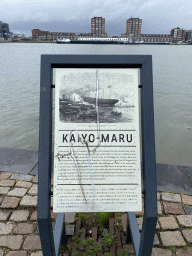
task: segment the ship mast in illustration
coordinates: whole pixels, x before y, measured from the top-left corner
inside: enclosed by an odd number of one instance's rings
[[[105,97],[104,94],[104,87],[103,90],[102,97],[100,97],[98,96],[98,105],[101,106],[106,106],[111,107],[115,105],[119,100],[117,99],[110,99],[111,94],[111,90],[110,93],[109,98]],[[85,102],[96,105],[96,99],[97,97],[83,96],[82,97],[84,101]],[[98,82],[98,69],[96,72],[97,84]],[[112,86],[108,86],[107,88],[112,88]],[[97,91],[96,93],[98,93]]]

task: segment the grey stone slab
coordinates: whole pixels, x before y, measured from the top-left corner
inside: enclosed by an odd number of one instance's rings
[[[74,235],[74,225],[65,225],[65,233],[66,235],[70,235],[70,236]]]
[[[177,202],[181,202],[181,196],[178,194],[167,193],[163,192],[162,195],[162,200],[165,201]]]
[[[157,185],[157,189],[158,191],[171,192],[183,194],[192,195],[192,184],[187,174],[188,174],[185,166],[173,165],[156,163]]]
[[[192,167],[190,166],[186,166],[187,171],[189,174],[190,175],[190,179],[192,179]]]
[[[38,175],[38,163],[30,173],[30,175],[34,175],[34,176]],[[51,173],[51,177],[53,177],[53,168],[54,164],[53,166],[54,160],[54,154],[52,151],[52,164],[51,171],[52,169]]]
[[[75,217],[76,213],[68,212],[70,213],[65,213],[65,222],[73,223],[75,221]]]
[[[14,174],[9,178],[11,179],[20,180],[29,181],[35,176],[30,175],[18,174]]]
[[[38,160],[38,151],[21,149],[8,148],[4,147],[0,147],[0,171],[15,173],[19,173],[28,174],[34,167],[37,164]]]
[[[158,234],[155,234],[154,239],[153,245],[159,245],[160,244],[159,239],[157,235]]]
[[[192,214],[192,207],[189,206],[185,206],[184,209],[185,213],[188,214]]]
[[[30,175],[34,175],[34,176],[38,175],[38,163],[30,173]]]

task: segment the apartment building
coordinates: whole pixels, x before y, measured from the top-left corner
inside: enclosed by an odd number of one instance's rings
[[[192,30],[185,30],[184,33],[184,38],[185,42],[192,42]]]
[[[4,24],[1,20],[0,23],[0,38],[8,39],[9,37],[9,32],[10,34],[9,28],[9,24],[5,23]]]
[[[184,41],[184,29],[182,29],[178,27],[173,29],[172,29],[170,33],[170,34],[172,37],[172,42],[175,42]]]
[[[83,33],[65,32],[56,32],[42,31],[38,29],[33,29],[32,32],[32,38],[33,40],[44,41],[57,41],[55,40],[64,38],[68,39],[73,40],[78,40],[79,37],[87,38],[91,38],[92,36],[92,34],[90,33]]]
[[[132,18],[132,17],[126,21],[126,35],[128,35],[132,34],[133,40],[133,41],[137,41],[138,39],[138,35],[141,34],[142,20],[143,19],[136,18]]]
[[[172,36],[169,34],[141,34],[139,35],[138,36],[138,41],[151,42],[172,42]]]
[[[91,33],[94,39],[95,38],[104,38],[102,37],[106,38],[107,37],[107,33],[105,33],[105,18],[99,17],[95,17],[91,19]]]

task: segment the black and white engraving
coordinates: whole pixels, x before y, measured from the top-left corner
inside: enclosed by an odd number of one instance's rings
[[[132,122],[134,117],[134,110],[135,104],[131,96],[130,90],[124,86],[123,88],[123,83],[127,84],[126,83],[126,79],[121,74],[114,74],[109,76],[108,72],[104,73],[99,72],[96,69],[95,72],[91,74],[89,73],[81,75],[76,76],[75,72],[63,77],[62,81],[62,85],[60,88],[59,111],[60,113],[60,121],[66,122],[87,123],[94,123],[98,122],[98,118],[100,123],[113,123]],[[89,84],[84,84],[81,79],[85,80]],[[88,76],[90,79],[90,84],[88,80]]]

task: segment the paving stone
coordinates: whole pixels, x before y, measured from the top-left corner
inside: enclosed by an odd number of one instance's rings
[[[154,237],[153,245],[159,245],[160,244],[159,239],[156,233]]]
[[[127,224],[127,212],[126,214],[122,214],[122,223],[123,231],[126,232]]]
[[[72,245],[71,256],[75,256],[75,252],[77,251],[76,247],[75,247],[77,243],[77,241],[74,241]]]
[[[74,235],[74,225],[65,225],[65,234],[67,235],[71,235],[69,236]]]
[[[159,217],[158,219],[161,225],[162,229],[166,230],[167,229],[175,229],[179,228],[179,227],[174,216],[170,216],[168,217]]]
[[[164,202],[163,202],[163,204],[164,210],[166,214],[184,214],[184,211],[182,207],[181,203]]]
[[[115,252],[116,250],[115,249],[115,245],[112,245],[110,248],[110,252],[111,256],[116,256]]]
[[[158,201],[157,200],[157,205],[158,215],[161,215],[162,213],[162,207],[160,202]]]
[[[182,200],[183,204],[190,205],[192,205],[192,196],[187,195],[183,195],[182,198]]]
[[[30,182],[22,181],[18,181],[15,185],[15,187],[23,187],[29,189],[32,185],[32,183]]]
[[[162,192],[162,200],[165,201],[177,202],[181,202],[181,199],[180,194],[178,194],[166,193]]]
[[[186,206],[184,208],[185,213],[188,214],[192,214],[192,207]]]
[[[122,247],[122,246],[117,247],[116,245],[116,250],[118,255],[119,251],[121,251]],[[107,254],[106,256],[108,256]]]
[[[52,209],[51,212],[51,219],[55,219],[57,217],[57,213],[54,213]]]
[[[76,213],[68,212],[70,213],[65,213],[65,222],[73,223],[75,221],[75,217]]]
[[[121,234],[121,239],[122,245],[126,244],[126,236],[123,234]]]
[[[119,222],[117,220],[118,214],[116,211],[114,214],[114,223],[117,224]]]
[[[0,249],[0,256],[3,256],[4,255],[4,251]]]
[[[115,226],[115,234],[117,238],[116,248],[118,249],[121,245],[121,238],[119,230],[117,226]]]
[[[109,218],[109,231],[113,233],[114,233],[114,218],[110,217],[112,218]]]
[[[5,223],[7,224],[3,223],[0,223],[0,234],[2,235],[3,234],[7,234],[11,233],[12,229],[13,229],[14,225],[10,223]]]
[[[136,218],[139,230],[141,231],[142,230],[143,218],[143,217],[139,218]],[[160,225],[159,224],[157,220],[156,229],[160,229]]]
[[[30,188],[31,189],[27,192],[31,195],[37,195],[38,191],[38,186],[39,185],[35,184]]]
[[[31,207],[30,206],[36,207],[37,205],[37,196],[29,196],[27,195],[23,197],[20,203],[21,206]]]
[[[0,195],[5,195],[9,192],[10,188],[11,187],[0,187]]]
[[[157,192],[157,200],[161,201],[160,200],[160,194],[161,193]]]
[[[54,181],[53,180],[53,176],[51,179],[51,185],[53,185]]]
[[[9,187],[14,186],[15,182],[14,180],[1,180],[0,182],[0,186],[5,186],[6,187],[11,186]]]
[[[53,196],[51,196],[51,208],[53,208]]]
[[[33,224],[25,223],[19,223],[13,231],[14,233],[19,234],[28,234],[33,233],[34,229],[34,225]]]
[[[128,250],[132,255],[134,252],[133,245],[131,244],[125,244],[124,246],[123,244],[123,249],[126,250]]]
[[[10,251],[5,255],[10,256],[27,256],[27,251]]]
[[[164,232],[160,232],[160,236],[163,244],[165,246],[185,246],[186,244],[182,236],[180,231],[166,231]]]
[[[179,224],[180,224],[185,227],[192,227],[192,215],[180,215],[178,216],[177,217],[177,218],[179,222]]]
[[[192,230],[190,229],[186,229],[188,230],[182,230],[182,232],[184,236],[188,243],[192,243]]]
[[[29,215],[29,211],[27,210],[17,210],[13,212],[10,218],[10,220],[18,222],[25,221],[27,221],[27,219]]]
[[[80,243],[79,250],[83,251],[84,250],[84,246],[82,245],[82,241],[84,241],[85,240],[86,230],[85,228],[82,228],[83,233],[80,235]]]
[[[37,210],[35,211],[31,214],[30,220],[35,221],[37,220]]]
[[[23,249],[28,250],[42,249],[41,248],[41,244],[39,235],[31,235],[33,236],[28,236],[25,240],[23,245]]]
[[[153,248],[152,251],[152,252],[151,256],[172,256],[173,255],[171,251],[166,249],[157,248]]]
[[[10,179],[19,180],[29,181],[35,176],[30,175],[18,174],[13,174],[10,178]]]
[[[43,256],[43,255],[42,251],[39,251],[35,253],[31,253],[31,255],[29,256]]]
[[[3,197],[0,197],[0,205],[3,200]]]
[[[0,239],[0,246],[8,247],[9,248],[13,250],[19,250],[21,246],[23,238],[23,236],[21,235],[12,236],[14,235],[10,236],[1,236]]]
[[[34,183],[38,183],[38,175],[37,175],[33,178],[32,182]]]
[[[176,254],[176,256],[192,256],[192,247],[188,247],[188,250],[185,251],[183,248],[177,249]]]
[[[0,221],[6,221],[7,220],[9,216],[11,211],[9,210],[0,210]]]
[[[13,196],[22,197],[26,194],[27,190],[26,188],[14,188],[13,190],[9,191],[7,195],[9,196]]]
[[[75,236],[78,237],[78,233],[80,229],[81,225],[81,218],[78,218],[78,219],[75,224]]]
[[[92,227],[91,232],[92,230],[92,237],[96,243],[97,239],[97,227]]]
[[[2,202],[0,207],[3,208],[16,208],[19,204],[20,198],[14,197],[5,197]]]
[[[0,180],[8,179],[12,174],[13,173],[7,172],[2,172],[0,175]]]

